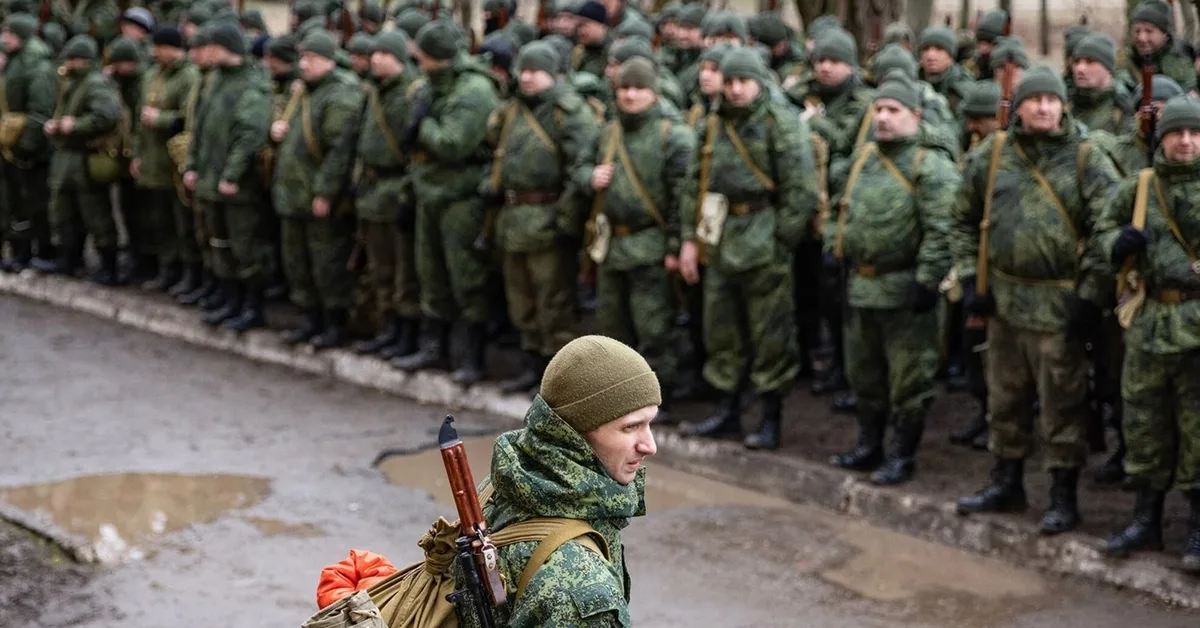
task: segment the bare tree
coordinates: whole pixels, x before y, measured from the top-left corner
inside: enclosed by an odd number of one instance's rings
[[[888,23],[904,19],[918,33],[930,22],[932,11],[933,0],[795,0],[798,14],[805,26],[817,17],[828,14],[837,15],[841,20],[845,29],[855,36],[860,51],[869,51],[872,41]]]

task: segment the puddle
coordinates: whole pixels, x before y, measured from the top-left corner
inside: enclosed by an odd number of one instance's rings
[[[649,464],[646,493],[647,511],[651,513],[686,508],[713,506],[735,506],[784,507],[791,504],[784,500],[684,473],[659,465]],[[406,456],[393,456],[380,463],[379,467],[389,481],[395,484],[424,490],[432,495],[439,503],[452,508],[453,504],[439,449],[434,448]],[[493,438],[473,438],[464,441],[475,479],[480,482],[490,469]]]
[[[182,529],[194,523],[212,523],[228,510],[249,508],[259,503],[270,492],[270,480],[266,478],[228,475],[199,475],[127,473],[107,475],[87,476],[51,483],[0,489],[0,500],[26,511],[38,513],[69,533],[92,540],[99,561],[107,563],[140,558],[145,554],[136,545],[146,540]]]
[[[311,523],[292,524],[276,519],[249,517],[244,520],[253,526],[264,536],[270,537],[283,536],[289,536],[301,538],[309,538],[322,536],[323,532]]]

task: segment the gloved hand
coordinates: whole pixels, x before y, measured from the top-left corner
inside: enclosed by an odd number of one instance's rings
[[[1118,264],[1123,262],[1126,257],[1144,252],[1147,247],[1148,241],[1144,232],[1131,225],[1126,225],[1121,228],[1119,235],[1113,245],[1111,252],[1111,261]]]
[[[411,146],[416,143],[418,138],[421,122],[428,116],[430,108],[430,101],[427,99],[420,99],[414,103],[409,124],[404,128],[400,141],[401,146]]]
[[[397,205],[395,216],[397,230],[403,233],[412,233],[415,231],[416,211],[415,207],[404,203]]]
[[[934,309],[937,305],[941,294],[936,290],[932,290],[920,284],[914,284],[912,288],[912,295],[911,299],[912,307],[912,311],[916,313],[925,313]]]
[[[1069,303],[1067,338],[1073,340],[1078,340],[1086,342],[1097,337],[1102,327],[1102,312],[1100,307],[1090,301],[1076,297]]]
[[[836,258],[834,252],[831,250],[827,250],[823,252],[822,259],[822,268],[829,273],[837,273],[840,269],[841,265],[841,261]]]
[[[483,200],[485,207],[499,207],[505,205],[505,197],[504,192],[481,187],[480,192],[481,199]]]
[[[976,290],[976,278],[973,274],[960,279],[960,283],[963,291],[963,306],[966,313],[970,315],[987,317],[993,315],[996,309],[994,298],[990,294],[984,295],[979,295]]]

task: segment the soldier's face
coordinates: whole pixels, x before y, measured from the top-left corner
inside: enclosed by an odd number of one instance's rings
[[[308,82],[313,82],[323,77],[332,71],[335,65],[334,61],[313,53],[306,52],[301,55],[299,62],[300,72],[303,79]]]
[[[1200,157],[1200,129],[1191,129],[1186,128],[1168,132],[1162,137],[1163,152],[1168,161],[1184,163],[1193,161]]]
[[[18,36],[11,32],[7,31],[3,31],[0,35],[0,44],[6,52],[12,52],[19,49],[23,41]]]
[[[360,74],[367,72],[371,66],[371,60],[370,56],[364,55],[351,55],[351,67],[354,72]]]
[[[817,80],[823,85],[832,87],[840,85],[850,78],[853,72],[853,68],[847,63],[835,59],[826,58],[822,59],[818,59],[814,68]]]
[[[120,25],[120,32],[123,37],[136,41],[140,41],[146,38],[146,32],[140,27],[128,22],[122,22]]]
[[[986,57],[990,55],[993,49],[993,42],[987,41],[976,41],[976,49],[980,56]]]
[[[967,130],[971,133],[984,137],[988,136],[999,128],[999,120],[995,117],[988,117],[984,118],[967,118],[965,122]]]
[[[183,52],[181,49],[170,46],[160,45],[154,45],[151,50],[154,60],[161,65],[165,65],[176,62],[182,56]]]
[[[1148,56],[1160,49],[1167,43],[1168,35],[1157,27],[1145,22],[1135,22],[1132,28],[1133,45],[1136,51],[1143,56]]]
[[[691,26],[686,26],[680,25],[677,30],[676,39],[681,46],[687,48],[694,48],[702,46],[704,41],[702,32],[699,27]]]
[[[717,96],[721,91],[724,83],[723,76],[720,71],[718,63],[711,61],[704,61],[701,66],[699,76],[699,84],[702,94],[706,96]]]
[[[1075,58],[1072,64],[1072,74],[1076,86],[1085,89],[1106,89],[1111,85],[1113,76],[1106,67],[1094,60],[1085,58]]]
[[[724,99],[734,106],[747,106],[757,98],[761,92],[761,86],[757,80],[749,78],[737,77],[725,79],[723,87],[723,95]]]
[[[545,71],[532,69],[523,69],[518,76],[518,82],[520,91],[527,96],[535,96],[545,91],[554,85],[554,77]]]
[[[661,29],[661,33],[664,39],[671,42],[678,41],[679,27],[677,22],[673,21],[667,21],[662,24]]]
[[[1048,133],[1058,130],[1062,121],[1064,106],[1063,101],[1053,94],[1037,94],[1022,101],[1018,107],[1017,111],[1022,123],[1026,130],[1037,133]]]
[[[616,102],[618,107],[621,112],[629,114],[638,114],[647,110],[655,103],[657,95],[654,89],[626,86],[618,89],[616,93]]]
[[[381,79],[387,78],[401,73],[404,69],[403,63],[393,55],[381,50],[373,53],[370,58],[371,71],[374,76]]]
[[[948,51],[936,46],[926,46],[921,51],[920,64],[927,74],[938,75],[947,71],[953,63],[953,59]]]
[[[905,106],[895,99],[878,99],[874,105],[875,111],[872,122],[876,139],[883,141],[890,141],[915,135],[920,121],[920,113]]]
[[[604,40],[607,34],[607,26],[591,20],[580,19],[578,24],[577,35],[580,42],[586,44],[591,44],[598,43]]]
[[[111,64],[113,74],[117,76],[127,76],[131,75],[137,71],[139,67],[139,62],[135,61],[122,61],[120,62],[115,62]]]
[[[557,33],[570,39],[574,38],[578,23],[577,17],[568,13],[560,13],[553,17],[550,24],[552,30]]]
[[[659,412],[657,406],[647,406],[608,423],[583,435],[593,451],[612,479],[622,485],[628,485],[636,479],[637,473],[646,458],[655,454],[657,450],[650,424]]]

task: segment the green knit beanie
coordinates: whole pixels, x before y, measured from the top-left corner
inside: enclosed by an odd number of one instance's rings
[[[554,33],[543,38],[539,41],[552,45],[555,49],[560,62],[556,73],[566,74],[570,72],[571,53],[574,48],[575,43],[560,34]]]
[[[408,47],[409,39],[402,30],[398,30],[382,31],[378,36],[374,38],[374,45],[373,52],[380,51],[393,55],[402,62],[409,58],[409,52]]]
[[[241,15],[241,21],[244,28],[249,29],[253,29],[265,32],[269,31],[264,17],[261,11],[257,9],[248,9]]]
[[[1156,128],[1157,138],[1161,140],[1169,132],[1185,129],[1200,130],[1200,99],[1184,94],[1170,98],[1162,108]]]
[[[708,37],[734,36],[744,43],[747,39],[748,29],[745,19],[741,16],[727,11],[723,11],[709,16],[709,18],[703,27],[703,36]]]
[[[123,37],[119,37],[110,43],[107,49],[107,61],[112,63],[125,62],[139,62],[141,59],[140,51],[138,45],[131,40]]]
[[[739,78],[747,78],[756,80],[762,83],[768,82],[766,65],[761,55],[755,49],[744,47],[734,47],[725,54],[719,66],[724,79]]]
[[[1174,80],[1167,76],[1161,75],[1153,75],[1151,88],[1153,101],[1165,101],[1184,93],[1182,87]],[[1142,97],[1143,91],[1140,80],[1133,92],[1131,101],[1135,103],[1140,103]]]
[[[32,15],[27,13],[15,13],[8,16],[4,21],[3,30],[10,32],[23,40],[27,40],[36,35],[38,27],[38,19]]]
[[[1001,87],[996,81],[977,81],[972,85],[959,105],[961,115],[967,118],[985,118],[996,117],[999,113],[999,107],[1001,96]]]
[[[654,35],[654,29],[648,22],[638,19],[629,19],[623,21],[614,31],[614,38],[642,37],[648,41],[652,39]]]
[[[841,28],[834,28],[823,31],[816,39],[811,57],[815,62],[824,59],[831,59],[843,62],[853,66],[857,66],[857,45],[852,35]]]
[[[702,63],[707,61],[716,63],[719,67],[727,53],[736,47],[728,42],[722,42],[716,45],[707,48],[700,54],[699,61]]]
[[[460,32],[454,23],[439,19],[422,26],[416,37],[417,47],[428,56],[436,60],[451,60],[456,56],[462,45],[462,40],[460,36]]]
[[[608,54],[609,58],[615,60],[617,64],[624,62],[631,58],[638,57],[642,57],[653,60],[655,55],[651,43],[647,40],[640,37],[633,37],[617,43],[611,46]]]
[[[552,411],[579,433],[585,434],[642,408],[661,405],[662,395],[658,379],[644,358],[633,349],[618,341],[604,336],[590,335],[578,338],[565,345],[550,361],[545,370],[540,387],[540,395]]]
[[[617,87],[632,87],[644,89],[655,89],[658,77],[653,63],[650,59],[641,57],[634,57],[622,63],[618,70],[615,82]]]
[[[1167,34],[1173,33],[1173,23],[1171,7],[1161,0],[1145,0],[1134,8],[1130,20],[1131,24],[1142,22],[1150,24]]]
[[[1018,107],[1023,100],[1041,94],[1051,94],[1066,102],[1066,86],[1060,74],[1046,65],[1037,65],[1025,71],[1014,93],[1013,106]]]
[[[536,41],[521,47],[517,58],[516,67],[518,72],[526,69],[543,71],[552,76],[557,75],[561,64],[559,53],[553,44],[543,41]]]
[[[828,31],[835,29],[840,29],[841,25],[837,17],[833,15],[823,15],[814,19],[812,23],[808,25],[806,34],[808,38],[815,40]]]
[[[305,36],[299,47],[302,53],[311,53],[330,60],[337,60],[338,47],[333,34],[323,29],[317,29]]]
[[[361,31],[354,34],[346,45],[346,49],[349,54],[359,56],[368,56],[373,52],[375,45],[374,38],[369,34]]]
[[[884,35],[884,42],[885,46],[889,44],[909,43],[911,45],[915,38],[913,31],[905,21],[891,23],[885,28]]]
[[[1016,66],[1024,69],[1029,67],[1030,63],[1022,41],[1019,37],[1011,36],[997,39],[989,59],[989,64],[994,71],[999,69],[1010,59]]]
[[[958,47],[958,39],[955,33],[950,28],[942,26],[930,26],[925,29],[921,35],[919,47],[922,50],[930,46],[939,48],[948,52],[952,58],[957,55]]]
[[[1007,16],[1005,12],[1001,10],[993,10],[985,14],[979,21],[976,26],[975,35],[977,41],[982,41],[993,42],[1003,35]]]
[[[692,3],[681,8],[678,20],[681,27],[694,28],[700,28],[706,17],[706,9],[704,4],[700,3]]]
[[[753,30],[756,40],[769,47],[774,47],[779,44],[790,39],[792,33],[790,28],[778,13],[772,12],[766,12],[758,15]]]
[[[266,54],[285,63],[292,64],[296,63],[299,55],[295,36],[290,34],[272,38],[266,48]]]
[[[1076,49],[1080,42],[1093,32],[1086,26],[1079,24],[1073,24],[1064,30],[1064,53],[1067,58],[1073,57]]]
[[[213,22],[204,28],[209,31],[209,39],[211,44],[217,46],[237,55],[244,55],[248,53],[245,34],[239,24],[228,22]]]
[[[73,36],[67,43],[63,50],[63,58],[68,60],[73,59],[97,60],[98,56],[97,46],[94,39],[86,34]]]
[[[1071,56],[1077,58],[1089,59],[1101,64],[1111,73],[1115,70],[1117,52],[1115,42],[1108,35],[1101,33],[1092,33],[1080,41],[1075,47]]]
[[[886,99],[896,100],[909,109],[918,110],[922,108],[923,103],[921,86],[914,80],[902,74],[900,70],[894,70],[885,77],[877,89],[875,95],[875,101]]]
[[[915,79],[918,73],[918,63],[910,52],[898,44],[893,43],[885,46],[874,58],[871,70],[873,76],[880,80],[891,71],[898,70],[908,77]]]
[[[431,21],[430,15],[418,9],[410,8],[401,12],[395,19],[395,24],[398,29],[403,31],[411,38],[415,38],[417,34],[423,26]]]
[[[362,21],[367,21],[374,22],[378,24],[383,24],[386,20],[386,13],[383,6],[379,2],[372,0],[367,0],[362,4],[361,13]]]

